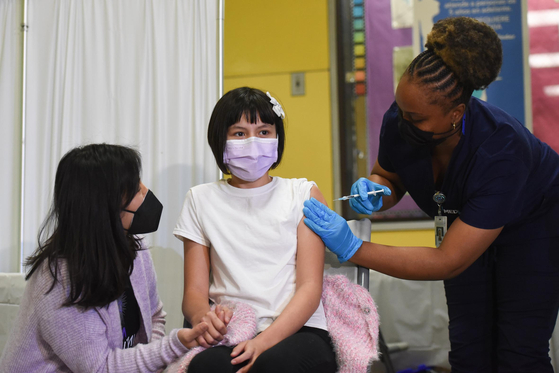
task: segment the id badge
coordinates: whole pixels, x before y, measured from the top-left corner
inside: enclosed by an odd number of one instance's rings
[[[447,230],[447,217],[445,216],[435,216],[434,223],[435,221],[435,239],[436,247],[438,248],[443,240]]]

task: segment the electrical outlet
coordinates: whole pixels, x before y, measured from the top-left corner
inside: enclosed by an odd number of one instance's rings
[[[291,92],[292,96],[300,96],[305,95],[305,73],[303,72],[299,72],[297,73],[292,73],[291,76]]]

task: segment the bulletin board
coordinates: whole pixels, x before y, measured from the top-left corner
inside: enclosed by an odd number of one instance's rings
[[[397,0],[387,1],[367,0],[365,4],[365,12],[367,71],[367,115],[370,165],[374,164],[378,154],[380,130],[383,116],[394,100],[395,88],[402,73],[413,58],[412,43],[412,7],[411,0]],[[427,215],[418,207],[409,195],[405,195],[400,202],[389,210],[372,214],[372,220],[390,221],[395,220],[409,220],[428,219]]]

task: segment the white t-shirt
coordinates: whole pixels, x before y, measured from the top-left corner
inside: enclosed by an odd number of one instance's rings
[[[303,202],[310,197],[310,190],[315,183],[302,179],[286,179],[274,177],[270,183],[258,188],[244,189],[234,187],[224,180],[192,187],[187,194],[180,217],[173,232],[176,237],[182,240],[186,238],[210,248],[211,272],[209,295],[211,300],[217,303],[223,303],[229,301],[240,301],[252,305],[256,311],[259,331],[265,330],[280,314],[295,294],[295,270],[297,247],[297,227],[303,217]],[[321,302],[318,308],[305,325],[327,330],[323,307]]]

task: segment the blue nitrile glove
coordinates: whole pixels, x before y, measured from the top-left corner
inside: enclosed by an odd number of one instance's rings
[[[351,195],[359,194],[361,196],[350,199],[349,203],[352,209],[358,213],[370,215],[372,212],[379,211],[383,204],[382,196],[381,194],[373,195],[366,194],[371,191],[383,190],[384,194],[383,195],[391,195],[391,190],[387,187],[373,182],[366,178],[360,178],[351,186]]]
[[[314,198],[304,202],[304,207],[303,211],[306,217],[303,222],[322,239],[327,248],[337,255],[339,261],[342,263],[350,259],[361,246],[364,241],[354,236],[345,219]]]

